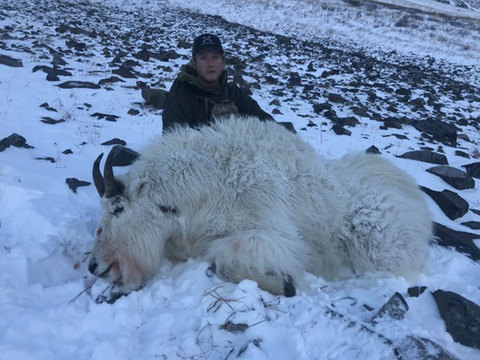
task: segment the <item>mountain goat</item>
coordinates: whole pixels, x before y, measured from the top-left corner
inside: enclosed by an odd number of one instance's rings
[[[422,269],[431,235],[431,220],[423,195],[409,176],[378,155],[356,154],[332,161],[324,159],[307,143],[274,122],[261,122],[254,118],[233,117],[216,122],[213,126],[199,129],[178,128],[164,135],[145,149],[124,176],[115,178],[112,168],[112,151],[107,157],[103,177],[99,169],[102,153],[93,165],[94,182],[101,197],[103,213],[96,231],[94,247],[89,262],[89,272],[119,286],[125,292],[137,289],[157,273],[163,259],[182,260],[192,257],[210,262],[219,277],[227,281],[238,282],[244,279],[252,279],[262,288],[272,293],[293,296],[304,271],[329,280],[372,272],[388,273],[414,279]]]

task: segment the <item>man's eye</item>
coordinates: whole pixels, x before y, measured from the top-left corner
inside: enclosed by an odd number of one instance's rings
[[[111,213],[116,216],[123,212],[124,210],[124,208],[122,207],[118,207]]]

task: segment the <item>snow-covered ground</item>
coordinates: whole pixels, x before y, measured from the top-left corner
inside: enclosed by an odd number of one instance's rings
[[[170,6],[193,10],[272,33],[315,42],[327,39],[337,47],[351,47],[372,54],[396,51],[399,57],[432,57],[447,66],[467,65],[470,72],[454,74],[479,88],[480,29],[475,8],[457,19],[421,12],[415,13],[345,1],[211,1],[175,0],[142,2],[98,1],[96,6],[74,6],[69,2],[0,1],[1,54],[22,60],[23,67],[0,66],[0,140],[15,132],[24,137],[32,148],[8,147],[0,155],[0,358],[5,359],[263,359],[399,359],[393,351],[409,336],[430,339],[461,360],[480,360],[480,351],[455,342],[445,328],[431,293],[438,289],[453,291],[480,305],[480,264],[453,250],[432,245],[424,273],[415,285],[395,277],[378,278],[367,277],[332,283],[305,273],[309,287],[293,298],[272,295],[259,289],[252,280],[233,285],[205,275],[208,264],[194,260],[179,264],[164,263],[160,275],[140,290],[109,304],[94,302],[104,285],[88,275],[87,262],[100,209],[99,198],[94,186],[80,187],[74,194],[64,181],[70,177],[91,181],[91,165],[98,154],[109,150],[102,142],[118,137],[138,151],[162,132],[161,111],[144,105],[134,78],[97,89],[62,89],[47,81],[42,71],[31,72],[38,64],[51,64],[52,49],[64,48],[69,36],[54,29],[64,23],[72,27],[77,19],[107,17],[116,32],[108,35],[127,40],[135,38],[128,21],[144,22],[144,26],[163,29],[163,35],[149,40],[171,47],[179,36],[191,41],[191,30],[206,31],[211,21],[204,17],[184,32],[175,24],[182,12],[171,12]],[[316,114],[319,126],[309,127],[304,113],[313,118],[312,105],[294,91],[286,90],[286,103],[276,120],[293,122],[300,135],[327,158],[338,158],[350,151],[363,151],[373,144],[396,165],[411,174],[419,184],[435,190],[454,189],[425,170],[433,165],[395,157],[418,147],[420,133],[411,126],[380,131],[378,122],[365,118],[351,130],[351,136],[336,136],[329,121]],[[89,40],[86,52],[72,50],[64,57],[72,77],[61,80],[97,81],[112,75],[105,52],[118,46],[106,36],[89,34],[79,34]],[[386,320],[374,325],[369,320],[396,291],[404,296],[410,309],[403,320]],[[154,59],[144,66],[150,71],[164,72],[168,66],[174,69],[163,78],[168,88],[179,66],[188,59],[190,49],[175,49],[181,57],[163,62]],[[460,224],[480,219],[471,211],[456,221],[449,220],[432,200],[426,196],[434,220],[453,229],[480,234]],[[462,129],[471,141],[459,140],[459,148],[470,156],[479,155],[480,134],[470,125]],[[445,113],[467,113],[478,118],[480,111],[461,99],[454,103],[446,102]],[[267,84],[253,94],[266,111],[273,111],[271,88]],[[451,166],[458,168],[478,160],[455,156],[456,147],[442,146]],[[480,191],[478,187],[461,193],[473,209],[480,209]],[[271,51],[268,62],[282,68],[288,55]],[[408,297],[407,288],[413,285],[427,286],[427,291],[418,297]],[[120,115],[115,123],[93,116],[93,112]],[[66,120],[53,126],[41,122],[42,116]],[[233,46],[235,37],[229,34],[227,44]],[[57,6],[56,11],[44,12],[43,8]],[[439,12],[445,12],[444,4],[437,2]],[[393,26],[402,19],[409,25]],[[394,133],[405,135],[408,139],[395,138]],[[294,70],[306,67],[293,62]],[[338,74],[339,83],[349,74]],[[410,111],[399,104],[399,112]],[[132,48],[142,47],[139,40]]]

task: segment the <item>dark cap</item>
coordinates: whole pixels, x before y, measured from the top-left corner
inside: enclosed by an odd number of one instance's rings
[[[220,39],[216,36],[212,34],[203,34],[194,39],[194,42],[192,51],[192,55],[194,56],[198,53],[202,51],[209,50],[216,50],[222,53],[224,52],[223,49]]]

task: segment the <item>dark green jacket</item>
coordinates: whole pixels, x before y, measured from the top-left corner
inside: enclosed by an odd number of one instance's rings
[[[203,87],[198,83],[196,72],[192,66],[189,64],[183,66],[181,71],[172,85],[167,98],[163,112],[163,132],[167,131],[177,124],[194,128],[210,124],[213,120],[211,115],[212,109],[216,104],[223,103],[233,103],[240,114],[255,116],[262,120],[274,120],[271,116],[260,108],[257,102],[248,95],[245,90],[238,87],[235,83],[227,82],[227,77],[224,71],[219,86],[214,89],[210,89]]]

